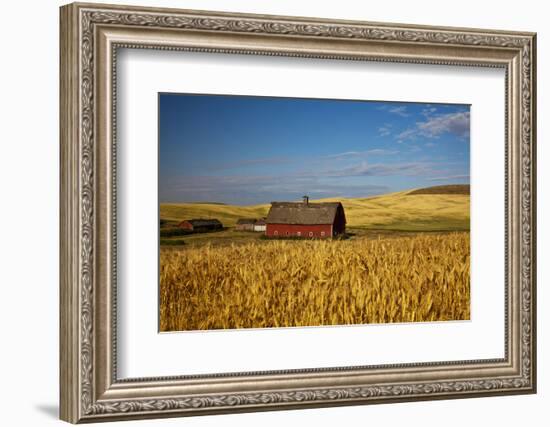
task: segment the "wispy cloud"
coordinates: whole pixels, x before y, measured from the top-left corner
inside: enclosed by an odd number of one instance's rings
[[[384,125],[378,128],[378,132],[379,136],[384,137],[391,135],[392,131],[392,125],[390,124],[384,124]]]
[[[220,202],[232,204],[238,203],[244,205],[264,203],[274,200],[298,200],[304,193],[313,198],[340,197],[359,197],[380,194],[390,191],[390,187],[385,185],[364,183],[356,184],[329,179],[321,172],[320,175],[253,176],[179,176],[162,179],[160,198],[161,202],[178,202],[187,201]]]
[[[434,115],[438,110],[437,108],[430,105],[427,105],[426,108],[422,109],[421,114],[426,117],[429,117]]]
[[[324,158],[329,159],[336,159],[345,158],[356,157],[364,155],[364,152],[360,151],[348,151],[346,152],[338,153],[330,155],[324,156]]]
[[[470,112],[458,112],[434,115],[428,115],[426,120],[417,122],[415,126],[400,133],[397,137],[397,142],[403,142],[407,140],[414,140],[420,137],[429,138],[437,138],[442,135],[448,133],[461,138],[465,138],[469,136],[470,128]]]
[[[304,194],[308,194],[313,198],[338,197],[362,197],[384,193],[392,190],[389,182],[396,177],[410,177],[405,180],[424,179],[435,182],[469,181],[469,175],[457,173],[461,171],[448,162],[433,162],[427,161],[384,163],[380,162],[372,163],[353,156],[347,160],[351,165],[338,168],[330,161],[323,168],[316,167],[309,170],[296,171],[279,175],[221,175],[161,176],[159,199],[164,202],[202,201],[247,205],[266,203],[273,200],[296,200]],[[385,177],[392,177],[387,182]]]
[[[400,152],[397,150],[387,149],[383,149],[377,148],[379,149],[375,149],[367,150],[365,153],[372,155],[392,155],[397,154]]]
[[[405,106],[397,106],[389,108],[388,108],[387,112],[398,115],[402,117],[408,117],[409,115],[409,113],[407,111],[407,107]]]
[[[327,175],[334,177],[373,176],[412,176],[429,175],[434,173],[434,165],[430,163],[421,163],[417,162],[405,163],[394,163],[388,164],[376,163],[372,164],[365,162],[359,164],[345,169],[329,171]]]
[[[209,168],[211,170],[226,170],[243,168],[256,166],[261,165],[272,165],[288,163],[292,161],[287,157],[265,157],[267,158],[246,159],[230,162],[222,162]]]
[[[412,139],[416,138],[417,133],[417,129],[408,129],[404,131],[403,131],[397,135],[397,142],[400,143],[404,142],[405,140]]]
[[[464,137],[469,135],[470,127],[470,112],[456,112],[432,117],[425,122],[419,123],[417,124],[418,128],[423,135],[431,137],[436,137],[445,133],[450,133],[460,137]]]

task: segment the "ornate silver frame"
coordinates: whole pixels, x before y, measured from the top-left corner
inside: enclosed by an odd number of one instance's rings
[[[61,143],[60,352],[61,418],[71,423],[159,417],[452,398],[536,392],[535,289],[536,206],[535,167],[535,34],[531,33],[358,22],[90,4],[73,4],[61,7],[61,36],[60,127]],[[506,70],[506,177],[506,326],[504,359],[265,372],[169,378],[116,379],[116,314],[115,151],[116,53],[118,47],[143,48],[339,59],[501,67]]]

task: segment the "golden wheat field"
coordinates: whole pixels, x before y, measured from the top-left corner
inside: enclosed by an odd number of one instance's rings
[[[251,242],[221,246],[207,244],[176,249],[161,248],[160,261],[160,330],[166,331],[333,325],[427,321],[464,320],[470,317],[470,240],[468,231],[456,233],[421,235],[373,240],[366,239]]]

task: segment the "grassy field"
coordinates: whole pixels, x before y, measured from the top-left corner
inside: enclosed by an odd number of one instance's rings
[[[223,246],[205,245],[161,249],[160,294],[160,327],[162,331],[331,325],[470,319],[469,304],[470,251],[468,231],[444,234],[429,234],[381,239],[278,241],[251,241]]]

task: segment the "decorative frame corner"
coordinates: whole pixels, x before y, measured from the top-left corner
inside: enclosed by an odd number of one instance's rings
[[[84,4],[73,4],[61,7],[61,81],[60,92],[61,176],[61,266],[60,296],[61,314],[60,346],[61,418],[70,422],[98,421],[296,408],[527,393],[536,392],[536,185],[535,178],[536,144],[536,34],[528,33],[298,18]],[[114,175],[116,160],[113,149],[116,124],[116,53],[118,47],[161,49],[359,60],[503,67],[506,71],[507,204],[508,284],[506,357],[502,360],[450,362],[377,367],[358,367],[278,372],[270,388],[261,387],[259,379],[271,373],[251,373],[236,376],[226,375],[206,379],[210,392],[199,392],[184,378],[137,379],[130,382],[116,379],[116,269],[114,221],[116,217]],[[422,380],[405,380],[413,374]]]

